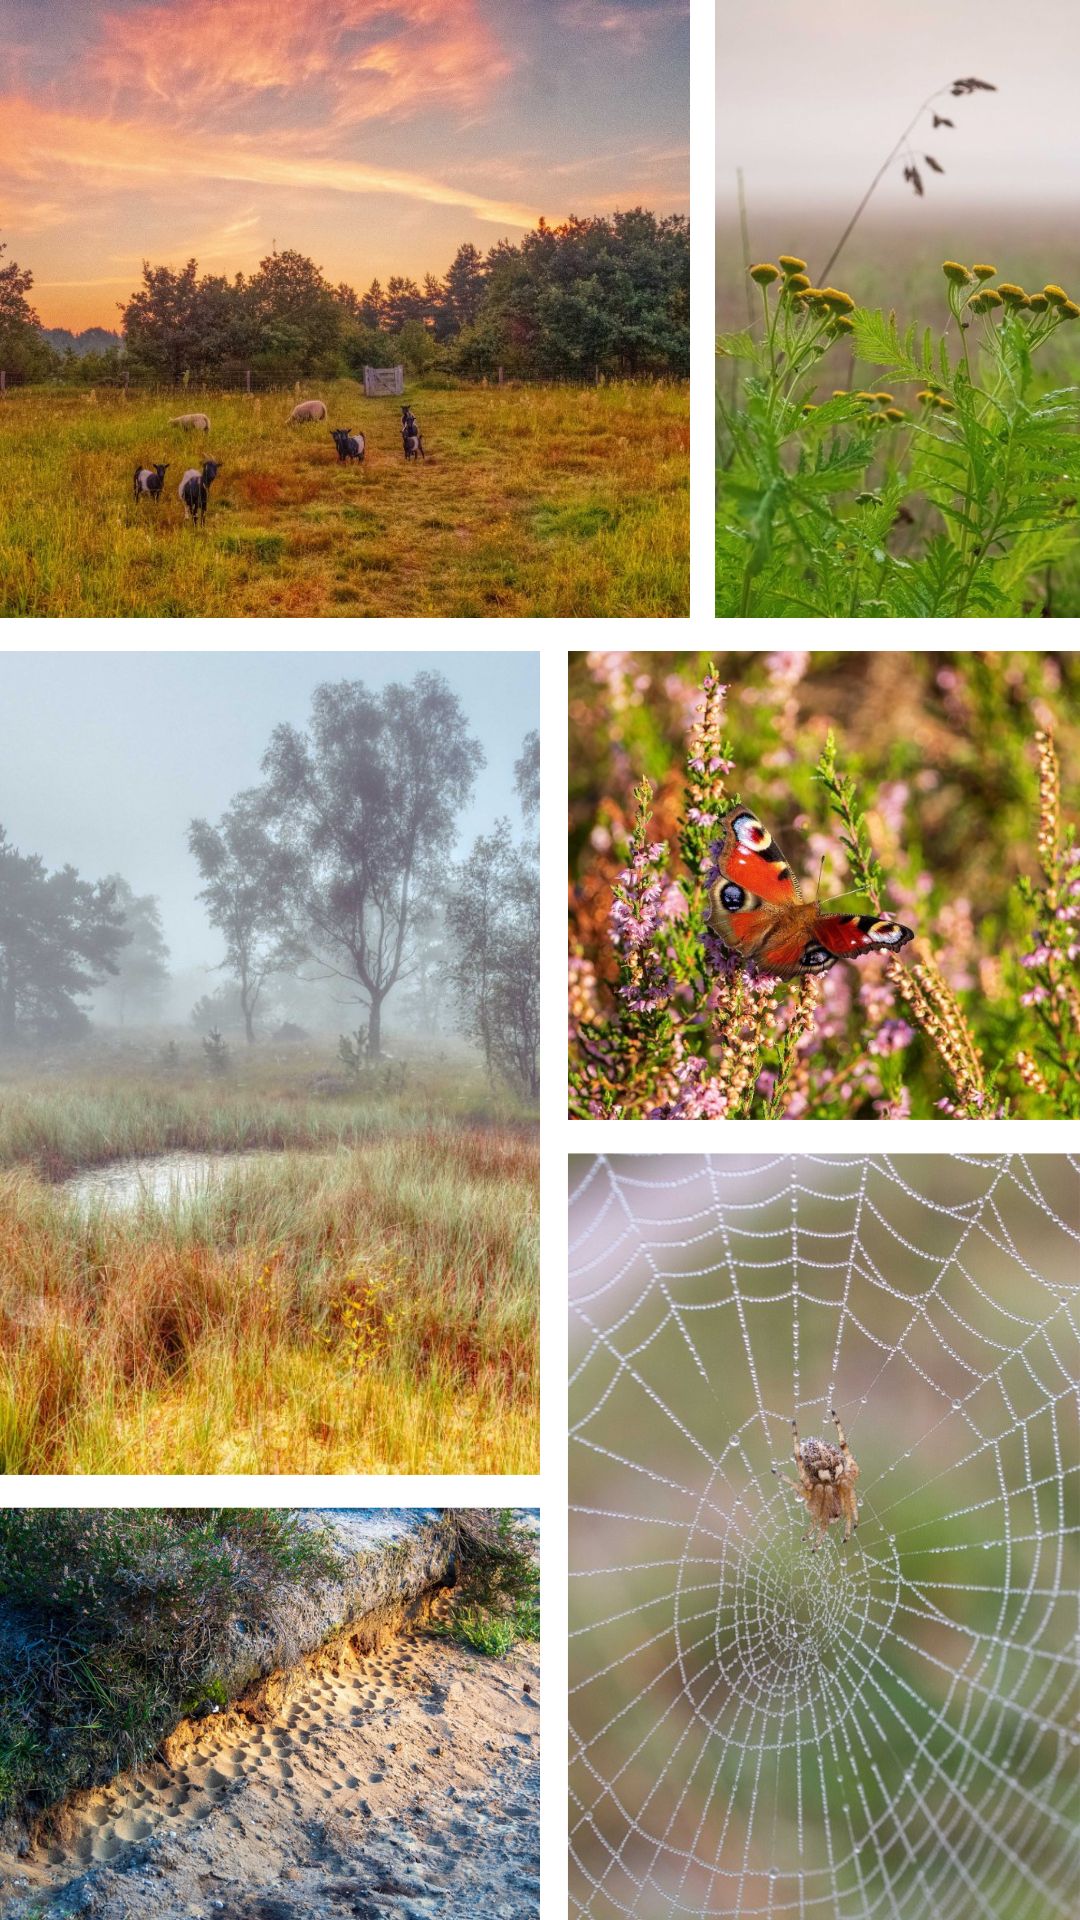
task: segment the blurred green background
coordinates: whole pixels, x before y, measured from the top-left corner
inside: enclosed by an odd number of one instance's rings
[[[662,1157],[571,1162],[571,1864],[573,1909],[598,1920],[637,1916],[807,1913],[1052,1920],[1073,1910],[1078,1750],[1066,1732],[1076,1686],[1077,1531],[1076,1328],[1080,1178],[1066,1158]],[[807,1512],[790,1484],[792,1416],[805,1436],[832,1437],[828,1406],[837,1406],[859,1465],[860,1529],[846,1549],[835,1526],[819,1551],[803,1541]]]

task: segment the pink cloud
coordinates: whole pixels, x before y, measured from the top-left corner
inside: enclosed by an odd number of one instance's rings
[[[330,124],[345,126],[375,118],[408,116],[434,104],[472,110],[510,69],[510,63],[480,15],[475,0],[228,0],[174,0],[168,4],[103,15],[101,43],[89,67],[122,112],[157,103],[196,118],[277,95],[284,97],[307,91],[313,106],[323,108]]]

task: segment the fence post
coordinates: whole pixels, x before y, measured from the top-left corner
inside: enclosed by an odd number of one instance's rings
[[[251,394],[251,371],[249,368],[245,373],[245,389],[247,394]]]
[[[498,369],[498,384],[500,388],[504,385],[504,368],[500,365]]]

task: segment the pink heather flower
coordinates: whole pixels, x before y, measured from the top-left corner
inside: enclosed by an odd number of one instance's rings
[[[1040,985],[1020,995],[1020,1001],[1022,1006],[1033,1006],[1045,1002],[1049,997],[1047,988]]]
[[[911,1118],[911,1090],[905,1085],[894,1100],[882,1099],[873,1103],[880,1118],[887,1119],[905,1120]]]
[[[690,1056],[674,1070],[680,1091],[677,1101],[653,1110],[648,1117],[660,1119],[725,1118],[728,1111],[728,1095],[719,1086],[714,1077],[703,1078],[707,1073],[707,1061],[697,1056]]]
[[[1051,956],[1051,948],[1042,942],[1030,952],[1021,957],[1021,963],[1025,968],[1032,969],[1044,966]]]
[[[885,1019],[881,1025],[870,1037],[867,1043],[868,1052],[872,1055],[883,1057],[900,1051],[911,1043],[914,1037],[914,1029],[902,1019]]]

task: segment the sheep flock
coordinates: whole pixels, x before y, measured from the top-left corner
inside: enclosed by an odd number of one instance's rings
[[[184,472],[178,488],[178,496],[193,527],[205,522],[210,487],[221,470],[220,462],[208,458],[199,468],[191,467]],[[137,506],[144,499],[159,505],[170,462],[135,467],[132,498]],[[365,461],[366,436],[358,429],[336,428],[329,430],[340,464]],[[426,459],[420,428],[410,406],[401,409],[401,432],[403,455],[406,462]],[[297,403],[289,416],[288,425],[303,425],[327,420],[327,408],[321,400],[314,399]],[[210,434],[210,419],[203,411],[172,417],[169,426]]]

